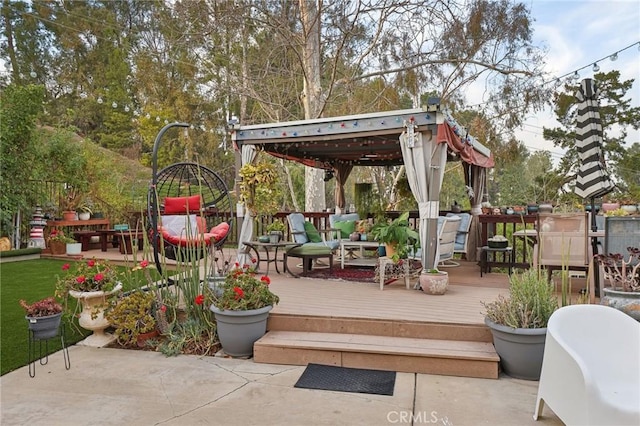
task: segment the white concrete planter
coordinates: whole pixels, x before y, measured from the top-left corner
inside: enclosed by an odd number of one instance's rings
[[[66,246],[66,254],[69,255],[77,255],[81,254],[82,247],[82,243],[67,243]]]

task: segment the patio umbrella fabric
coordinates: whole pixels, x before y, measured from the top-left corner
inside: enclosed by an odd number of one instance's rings
[[[436,267],[436,253],[438,245],[437,230],[437,221],[439,213],[439,196],[446,164],[447,145],[443,143],[437,143],[432,134],[428,135],[421,132],[416,132],[414,123],[408,123],[406,131],[400,137],[400,143],[408,181],[412,192],[418,203],[419,213],[419,229],[422,258],[423,271]]]
[[[593,79],[583,79],[576,95],[579,102],[576,129],[576,144],[581,162],[576,182],[575,193],[582,198],[591,198],[600,197],[611,191],[614,186],[608,175],[601,150],[602,144],[602,127],[597,99],[598,90]]]
[[[238,240],[238,245],[237,260],[240,265],[249,264],[248,247],[243,243],[246,241],[250,241],[253,234],[253,217],[252,213],[249,209],[245,209],[244,219]],[[243,145],[242,148],[241,157],[242,165],[248,164],[253,162],[257,156],[255,145]]]

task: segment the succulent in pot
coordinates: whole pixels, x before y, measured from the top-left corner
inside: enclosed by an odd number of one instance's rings
[[[640,249],[636,247],[628,247],[629,256],[626,260],[623,255],[619,253],[611,254],[600,254],[595,256],[603,272],[604,278],[609,281],[610,287],[603,287],[600,302],[600,304],[615,308],[625,313],[640,322]]]
[[[61,313],[63,310],[62,305],[56,301],[55,297],[48,297],[30,304],[28,304],[25,300],[21,299],[19,302],[20,306],[24,309],[27,317],[31,317],[36,318],[49,316]]]

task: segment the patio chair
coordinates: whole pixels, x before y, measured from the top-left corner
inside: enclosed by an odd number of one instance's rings
[[[327,239],[326,234],[334,231],[330,230],[317,230],[312,222],[306,221],[303,213],[292,213],[287,216],[291,236],[294,242],[301,245],[288,250],[285,254],[285,268],[287,264],[286,258],[291,257],[302,258],[302,263],[303,273],[306,273],[313,269],[313,261],[322,258],[329,258],[329,268],[331,269],[333,265],[333,255],[335,251],[340,245],[340,241],[335,239]],[[295,276],[293,272],[289,270],[290,273]]]
[[[578,270],[587,272],[590,288],[594,287],[593,256],[590,240],[588,236],[589,228],[588,213],[540,213],[538,217],[538,238],[533,250],[533,268],[539,267],[546,268],[550,277],[553,270]]]
[[[450,216],[448,217],[438,216],[438,245],[436,253],[437,265],[441,267],[446,267],[445,262],[453,259],[456,236],[460,226],[461,218],[458,216]],[[416,251],[414,255],[409,255],[410,258],[414,260],[421,260],[421,253],[422,249],[421,248]]]
[[[446,217],[450,218],[455,217],[460,217],[459,227],[455,235],[454,254],[459,254],[466,257],[468,248],[468,239],[471,223],[472,216],[468,213],[447,213]],[[448,259],[439,266],[446,267],[459,266],[459,263],[452,260],[453,259]]]
[[[349,235],[356,230],[357,223],[360,219],[358,213],[347,213],[343,214],[333,214],[329,215],[329,227],[331,231],[330,236],[331,239],[344,240],[349,239]],[[356,253],[357,248],[347,248],[346,253],[340,255],[352,259],[356,257],[355,251]]]
[[[640,323],[617,309],[600,305],[581,304],[563,307],[553,313],[548,323],[542,368],[533,418],[537,420],[542,413],[545,403],[567,425],[640,425],[640,345]]]

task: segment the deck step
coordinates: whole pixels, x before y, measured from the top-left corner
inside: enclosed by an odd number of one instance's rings
[[[329,316],[316,316],[300,314],[282,314],[273,312],[269,314],[268,331],[287,331],[358,334],[397,337],[445,340],[454,340],[484,342],[488,343],[494,341],[489,328],[484,324],[452,324],[421,321],[394,320],[370,318],[353,318]]]
[[[491,343],[483,342],[416,338],[337,333],[330,333],[299,331],[270,331],[254,344],[254,362],[291,365],[306,365],[310,363],[405,372],[497,379],[499,359]]]

